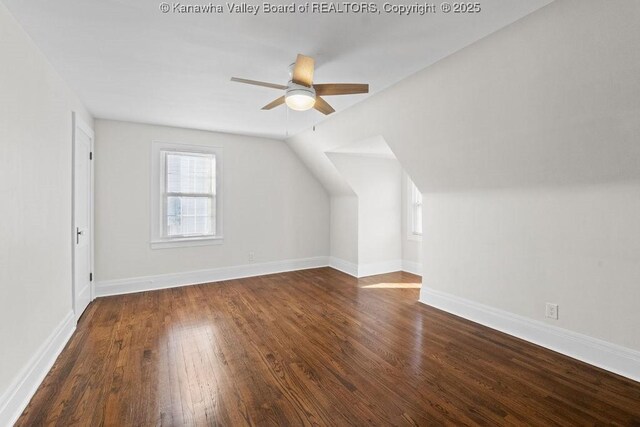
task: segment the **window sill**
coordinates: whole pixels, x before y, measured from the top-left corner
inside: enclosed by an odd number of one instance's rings
[[[221,245],[223,242],[223,236],[214,236],[210,237],[204,237],[182,238],[171,239],[163,240],[159,240],[151,241],[150,245],[152,249],[161,249],[181,247],[190,247],[214,245]]]

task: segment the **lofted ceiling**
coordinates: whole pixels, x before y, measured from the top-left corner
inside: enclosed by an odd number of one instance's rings
[[[296,134],[324,120],[325,116],[316,111],[296,112],[282,107],[262,112],[261,107],[283,94],[273,89],[229,82],[230,77],[235,76],[283,84],[288,81],[288,65],[294,61],[297,53],[313,56],[316,61],[315,83],[350,82],[370,84],[370,95],[326,97],[336,110],[335,114],[450,54],[548,4],[552,0],[482,0],[480,13],[470,15],[437,13],[424,15],[401,16],[390,14],[229,14],[225,2],[212,2],[226,7],[223,14],[197,14],[161,13],[157,0],[0,0],[4,2],[15,17],[95,117],[280,138]]]

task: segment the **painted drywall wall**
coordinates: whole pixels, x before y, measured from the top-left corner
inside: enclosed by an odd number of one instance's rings
[[[357,267],[358,261],[358,199],[356,195],[350,196],[335,196],[331,197],[330,245],[330,256],[338,260],[353,264]]]
[[[327,155],[346,180],[357,196],[358,204],[357,216],[358,220],[358,262],[360,266],[371,265],[376,266],[402,260],[401,223],[402,204],[401,199],[401,169],[398,161],[394,158],[332,152]]]
[[[558,0],[547,6],[355,106],[288,141],[293,147],[305,146],[303,160],[313,163],[315,158],[309,146],[329,141],[333,147],[381,134],[424,195],[423,285],[633,349],[640,349],[640,313],[636,306],[640,296],[640,202],[640,78],[640,25],[640,3],[624,1]],[[560,320],[544,319],[544,302],[560,303]]]
[[[326,153],[342,146],[349,145],[358,140],[358,137],[342,139],[337,144],[330,138],[323,138],[324,132],[306,131],[286,140],[289,145],[310,170],[319,180],[327,191],[332,196],[352,196],[355,194],[345,179],[328,157]],[[376,137],[375,133],[367,136]]]
[[[4,5],[0,3],[0,103],[0,215],[3,219],[0,224],[0,326],[0,403],[15,386],[17,378],[23,378],[28,364],[72,309],[71,207],[72,199],[72,111],[76,111],[89,124],[93,120],[80,102],[8,12]]]
[[[358,277],[403,269],[413,272],[420,272],[419,242],[409,240],[403,233],[406,218],[408,214],[406,196],[402,185],[406,185],[406,174],[401,168],[394,154],[382,136],[376,136],[337,147],[320,154],[327,159],[335,173],[344,184],[349,193],[353,193],[357,200],[353,200],[353,196],[345,196],[340,192],[331,198],[337,202],[332,203],[331,260],[345,260],[337,254],[350,253],[351,266],[341,266],[339,261],[331,264]],[[344,203],[344,199],[353,201],[351,203]]]
[[[408,185],[408,175],[402,170],[400,180],[395,170],[400,164],[394,159],[388,159],[392,164],[393,173],[387,175],[388,181],[377,184],[381,178],[374,170],[366,170],[362,176],[364,185],[362,190],[356,188],[359,194],[352,196],[331,196],[330,252],[333,266],[354,275],[360,275],[359,269],[366,274],[383,269],[393,271],[401,269],[417,274],[422,274],[422,240],[411,236],[408,223],[410,197],[407,193]],[[385,255],[381,260],[379,255],[367,264],[370,268],[365,267],[366,262],[360,262],[359,251],[361,245],[369,248],[369,251],[379,248],[381,241],[391,242],[390,246],[381,249]],[[376,199],[370,200],[369,195],[376,197],[382,187],[390,190],[385,198],[388,203],[388,209],[393,213],[391,221],[381,217],[375,206],[381,201]],[[358,160],[352,156],[364,157],[361,153],[337,154],[331,152],[326,155],[337,159],[338,164],[331,163],[338,169],[352,169],[349,159]],[[361,224],[372,223],[385,229],[368,232]],[[400,229],[396,236],[397,220],[392,218],[397,214],[397,208],[400,213]],[[339,171],[340,175],[348,182],[350,173]],[[382,231],[385,238],[379,240],[373,237]],[[396,238],[400,243],[400,256],[397,255]],[[374,209],[367,208],[367,200],[374,205]],[[400,204],[398,204],[396,191],[400,192]],[[367,234],[363,240],[359,238],[361,232]],[[366,201],[362,207],[361,194]],[[345,265],[340,261],[345,261],[352,265]],[[398,183],[397,188],[393,183]]]
[[[609,183],[579,187],[563,187],[531,189],[524,191],[509,189],[449,193],[445,194],[426,193],[424,202],[425,252],[425,285],[451,294],[596,337],[638,350],[640,284],[640,243],[640,185],[631,183]],[[557,303],[559,307],[559,320],[544,319],[545,302]]]
[[[329,255],[329,198],[324,189],[284,142],[261,138],[114,121],[97,120],[95,125],[96,137],[95,175],[96,189],[96,278],[100,281],[193,271],[221,267],[323,256]],[[151,145],[154,140],[192,144],[223,146],[223,217],[224,243],[220,245],[163,249],[150,249],[150,179]],[[249,260],[249,251],[255,254],[254,262]]]

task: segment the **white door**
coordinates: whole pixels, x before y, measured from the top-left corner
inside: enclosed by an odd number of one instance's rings
[[[93,174],[92,167],[94,135],[92,129],[78,118],[74,112],[73,165],[73,228],[72,232],[73,244],[73,304],[75,315],[77,321],[93,298],[92,286],[93,230]]]

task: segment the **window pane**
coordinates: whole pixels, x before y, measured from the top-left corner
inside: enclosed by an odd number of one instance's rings
[[[422,205],[421,204],[417,205],[416,206],[414,217],[414,234],[422,234]]]
[[[416,185],[412,182],[411,181],[411,186],[412,192],[411,190],[412,196],[412,202],[415,204],[421,204],[422,202],[422,195]]]
[[[418,235],[422,235],[422,195],[417,187],[414,183],[410,181],[411,191],[411,212],[412,234]]]
[[[166,159],[167,187],[167,192],[172,193],[192,193],[212,194],[214,189],[215,163],[215,157],[210,154],[194,154],[171,152],[166,152]]]
[[[167,236],[186,236],[211,235],[215,234],[212,208],[213,204],[213,198],[204,196],[202,197],[193,197],[171,196],[167,198]]]

